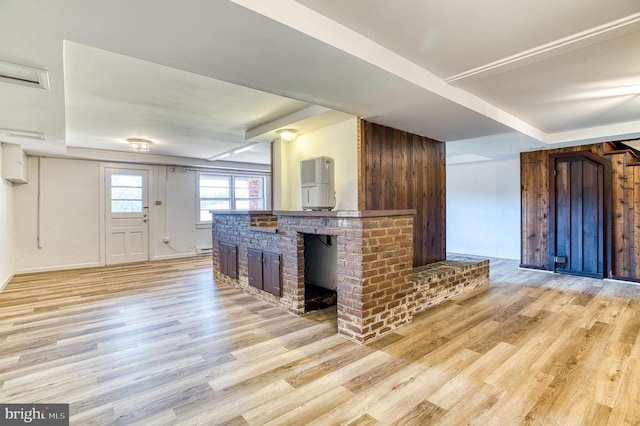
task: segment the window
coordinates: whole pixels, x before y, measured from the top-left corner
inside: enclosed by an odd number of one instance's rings
[[[211,223],[211,217],[210,210],[263,210],[266,208],[265,185],[265,176],[259,176],[233,175],[215,174],[202,172],[198,172],[198,194],[199,204],[197,222],[198,224]]]
[[[209,210],[226,210],[231,209],[231,192],[230,188],[231,176],[218,176],[199,173],[199,216],[198,223],[208,222],[211,221]]]
[[[260,177],[234,177],[234,190],[235,210],[264,210],[264,178]]]
[[[142,188],[142,176],[138,175],[118,174],[111,174],[111,213],[139,213],[143,211]]]

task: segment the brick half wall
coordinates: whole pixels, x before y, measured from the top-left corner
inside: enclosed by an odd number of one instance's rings
[[[213,220],[213,262],[215,283],[234,286],[295,315],[304,315],[305,304],[304,249],[303,234],[331,235],[337,239],[337,299],[338,333],[358,343],[369,342],[411,322],[414,314],[460,293],[488,282],[488,261],[473,262],[468,259],[459,259],[455,265],[447,261],[413,269],[413,210],[398,211],[304,212],[215,212]],[[249,285],[247,256],[249,247],[279,254],[281,259],[281,296],[279,297]],[[220,243],[232,244],[237,250],[237,279],[220,272]]]

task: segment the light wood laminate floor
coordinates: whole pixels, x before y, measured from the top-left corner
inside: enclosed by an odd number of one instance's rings
[[[180,424],[388,425],[469,424],[617,425],[640,424],[640,287],[631,284],[519,270],[515,261],[493,260],[490,287],[423,312],[410,325],[366,346],[358,345],[336,335],[335,311],[325,310],[298,319],[232,288],[213,285],[210,258],[199,257],[124,266],[27,275],[14,278],[0,294],[0,402],[70,402],[71,424],[134,424],[147,425]]]

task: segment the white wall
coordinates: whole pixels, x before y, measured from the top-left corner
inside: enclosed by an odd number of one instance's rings
[[[83,161],[48,158],[29,157],[29,183],[14,188],[15,192],[14,216],[16,247],[16,271],[20,272],[91,266],[99,266],[99,192],[97,163]],[[38,193],[40,189],[42,202],[40,212],[38,208]],[[38,235],[38,215],[41,214],[40,237]]]
[[[448,165],[446,171],[447,251],[452,252],[513,259],[520,259],[520,165],[519,158],[505,160]]]
[[[14,243],[13,218],[14,191],[11,182],[0,178],[0,290],[4,287],[13,276],[15,269],[15,259],[13,247]],[[0,148],[0,177],[2,172],[2,151]]]
[[[345,121],[302,134],[292,142],[279,141],[274,147],[274,210],[301,210],[300,191],[300,161],[307,158],[326,156],[334,158],[335,162],[335,178],[336,206],[334,210],[357,210],[357,119],[353,118]]]
[[[29,184],[14,187],[15,268],[18,273],[74,268],[100,265],[105,262],[101,258],[100,221],[100,162],[94,161],[70,159],[40,158],[43,177],[39,177],[38,157],[29,157]],[[196,247],[211,247],[211,228],[197,229],[195,223],[196,202],[195,171],[185,171],[181,167],[151,166],[150,185],[150,259],[156,259],[196,254]],[[38,192],[39,180],[42,197],[41,248],[38,247]],[[162,243],[163,236],[170,239],[169,245]],[[155,205],[155,201],[160,201],[161,205]]]
[[[188,171],[181,167],[156,166],[154,169],[155,193],[151,195],[151,204],[150,208],[154,208],[155,217],[153,219],[152,234],[154,238],[150,238],[150,244],[153,244],[152,250],[154,259],[191,255],[196,253],[197,248],[211,247],[211,226],[197,228],[195,224],[196,216],[196,172]],[[161,201],[161,206],[155,206],[155,200]],[[168,244],[162,243],[165,237],[170,240]]]

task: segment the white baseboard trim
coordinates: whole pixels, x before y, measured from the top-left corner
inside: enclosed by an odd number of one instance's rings
[[[99,262],[88,262],[88,263],[60,265],[47,266],[21,269],[16,271],[15,275],[44,272],[60,271],[64,270],[81,269],[105,266]],[[189,257],[200,256],[195,251],[193,252],[176,254],[162,255],[157,255],[149,259],[151,261]],[[203,254],[203,256],[211,256],[211,254]],[[7,282],[14,277],[12,275]],[[4,287],[0,286],[0,290]]]
[[[194,251],[194,252],[175,254],[161,255],[157,255],[153,257],[150,261],[161,260],[172,259],[189,257],[200,256],[200,254],[199,254]],[[207,254],[203,254],[203,256],[211,256],[211,253]]]
[[[87,263],[75,264],[46,266],[42,267],[28,268],[17,270],[15,274],[18,275],[23,274],[43,272],[59,271],[64,270],[80,269],[96,267],[105,266],[100,264],[100,262],[89,262]]]
[[[12,273],[13,274],[9,274],[7,278],[3,281],[0,282],[0,292],[2,292],[6,285],[12,280],[15,275]]]

